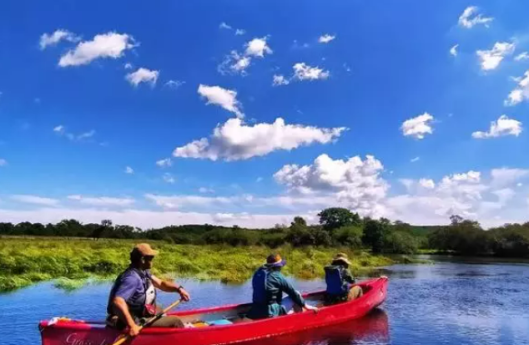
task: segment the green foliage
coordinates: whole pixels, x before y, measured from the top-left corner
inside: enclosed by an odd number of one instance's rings
[[[342,227],[336,230],[335,231],[332,236],[334,245],[346,246],[352,248],[360,248],[362,245],[362,239],[363,231],[362,227],[356,226],[345,226],[347,227]]]
[[[390,223],[386,220],[368,220],[364,226],[364,231],[362,239],[363,244],[371,248],[374,253],[381,253],[384,247],[384,240],[385,236],[389,233],[390,227]]]
[[[383,253],[402,254],[415,254],[418,249],[418,240],[408,232],[396,231],[391,231],[384,237],[383,242]]]
[[[87,278],[113,279],[128,266],[129,252],[137,241],[109,239],[70,239],[44,238],[35,239],[3,238],[0,242],[0,291],[8,291],[45,280],[56,279],[55,286],[68,290],[80,287],[84,283],[91,281]],[[196,279],[212,279],[237,283],[243,282],[250,278],[255,269],[262,265],[270,252],[269,248],[260,246],[202,245],[175,245],[160,241],[148,241],[160,253],[154,260],[153,274],[165,277],[188,277]],[[288,262],[283,272],[297,277],[310,279],[322,276],[324,267],[337,252],[346,252],[352,260],[354,269],[392,264],[392,260],[382,257],[374,257],[362,252],[353,252],[348,248],[303,247],[295,248],[287,245],[276,249]],[[280,236],[282,232],[275,232],[268,235]]]
[[[320,223],[326,231],[331,231],[343,227],[360,225],[361,221],[360,217],[357,213],[353,213],[347,209],[343,208],[328,208],[321,211],[318,215],[320,218]]]

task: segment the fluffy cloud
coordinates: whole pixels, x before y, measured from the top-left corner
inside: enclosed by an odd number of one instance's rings
[[[87,197],[79,195],[71,195],[67,197],[70,200],[78,202],[82,204],[93,206],[114,207],[126,207],[131,205],[135,203],[135,200],[131,198],[126,198],[104,197]]]
[[[235,34],[236,35],[243,35],[247,32],[243,29],[236,29]]]
[[[453,56],[457,56],[458,54],[457,47],[458,49],[459,44],[454,45],[452,48],[451,46],[450,53]]]
[[[478,50],[476,53],[481,61],[481,70],[492,70],[497,68],[505,56],[513,54],[515,47],[515,43],[500,42],[496,42],[491,50]]]
[[[288,79],[287,79],[282,75],[274,75],[273,77],[273,81],[272,85],[275,86],[287,85],[290,83]]]
[[[326,79],[330,76],[330,72],[322,69],[318,67],[312,67],[304,63],[297,63],[293,65],[294,73],[294,78],[301,81],[306,80],[322,80]]]
[[[379,176],[383,168],[382,163],[373,156],[368,156],[363,160],[357,156],[345,161],[340,159],[334,160],[324,153],[316,158],[312,165],[299,166],[295,165],[286,165],[274,174],[275,181],[288,187],[291,191],[303,194],[324,193],[331,193],[339,200],[355,211],[365,215],[380,216],[384,208],[380,203],[386,195],[388,184]]]
[[[231,30],[232,28],[231,26],[224,22],[222,22],[219,26],[220,30],[221,29]]]
[[[497,187],[502,187],[506,186],[511,185],[526,177],[529,177],[529,169],[505,168],[497,168],[491,170],[492,186]]]
[[[225,109],[235,114],[238,117],[243,119],[244,115],[240,109],[239,110],[240,104],[236,98],[237,92],[233,90],[225,89],[219,86],[211,86],[200,84],[197,91],[201,96],[207,100],[207,105],[212,104],[220,106]]]
[[[110,33],[96,35],[91,41],[84,41],[78,44],[76,48],[72,49],[62,56],[59,62],[59,66],[63,67],[85,65],[96,59],[103,58],[112,58],[114,59],[122,57],[124,53],[127,49],[131,49],[136,46],[132,37],[126,34],[121,34],[114,32],[108,32]]]
[[[516,62],[517,61],[521,61],[528,60],[529,58],[529,53],[527,52],[523,52],[521,53],[514,58]]]
[[[163,159],[156,161],[156,165],[160,167],[168,167],[172,166],[172,162],[170,158],[165,158],[167,159]]]
[[[478,139],[483,139],[492,138],[511,135],[514,136],[519,136],[523,130],[522,123],[516,120],[508,118],[506,115],[502,115],[496,121],[492,121],[488,132],[479,131],[472,133],[472,137]]]
[[[435,187],[435,182],[431,179],[424,179],[424,178],[419,180],[419,185],[424,188],[429,189],[434,189]]]
[[[246,44],[246,48],[245,53],[247,56],[264,57],[264,54],[272,54],[273,52],[271,48],[267,45],[267,39],[268,38],[265,37],[261,38],[255,38],[250,41]]]
[[[51,34],[44,33],[40,38],[39,45],[42,51],[49,46],[53,46],[58,44],[61,40],[72,42],[76,42],[80,40],[76,35],[66,30],[59,29]]]
[[[247,75],[246,69],[250,66],[252,59],[251,57],[246,55],[240,54],[235,50],[233,50],[218,67],[219,73],[224,74],[236,74]]]
[[[54,206],[59,204],[59,200],[51,198],[42,197],[33,195],[12,195],[9,199],[22,203],[23,203],[46,206]]]
[[[493,21],[493,17],[483,17],[482,14],[478,14],[479,10],[476,6],[471,6],[466,8],[459,18],[459,25],[469,29],[476,25],[481,24],[485,25],[487,28],[489,23]]]
[[[134,170],[129,166],[126,167],[124,172],[127,174],[134,174]]]
[[[279,118],[273,123],[260,123],[252,126],[243,123],[242,119],[232,118],[225,123],[216,127],[210,138],[204,138],[192,142],[184,146],[176,148],[173,153],[175,157],[208,159],[213,160],[222,159],[228,161],[248,159],[257,156],[263,156],[277,150],[290,150],[315,143],[325,144],[337,139],[346,128],[334,128],[330,129],[307,126],[285,124],[284,120]]]
[[[509,106],[513,106],[525,100],[529,99],[529,70],[524,73],[524,76],[516,79],[518,82],[518,86],[509,94],[508,98],[505,102],[505,105]]]
[[[153,88],[156,83],[158,79],[159,75],[159,71],[155,70],[151,70],[144,68],[139,68],[139,69],[126,75],[126,80],[132,85],[136,87],[141,83],[149,83]]]
[[[67,131],[65,126],[61,125],[59,125],[55,127],[54,126],[53,130],[57,135],[66,137],[67,138],[72,141],[80,141],[91,138],[96,134],[95,130],[90,130],[90,131],[79,134],[74,134]]]
[[[425,113],[414,118],[409,119],[403,122],[401,129],[404,136],[409,136],[413,137],[417,139],[422,139],[428,134],[432,134],[433,130],[430,123],[434,120],[434,117],[428,113]]]
[[[321,36],[320,36],[318,40],[319,43],[323,43],[325,44],[330,42],[336,38],[337,37],[332,35],[326,34]]]

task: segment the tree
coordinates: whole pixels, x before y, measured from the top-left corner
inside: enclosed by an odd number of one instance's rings
[[[384,240],[385,236],[389,233],[389,226],[388,222],[375,220],[369,220],[365,225],[364,229],[364,233],[362,238],[362,242],[367,246],[372,248],[373,253],[378,253],[382,252],[384,245]]]
[[[320,222],[323,226],[323,229],[331,232],[336,229],[341,227],[350,226],[356,226],[361,224],[361,220],[359,215],[357,213],[353,213],[347,209],[343,208],[327,208],[319,213],[318,215],[320,218]]]
[[[334,244],[341,246],[345,246],[355,248],[360,248],[362,245],[362,236],[363,232],[361,227],[355,226],[346,226],[348,227],[343,227],[336,230],[333,234],[333,240]]]

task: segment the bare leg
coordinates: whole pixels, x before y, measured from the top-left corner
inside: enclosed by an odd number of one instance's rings
[[[362,296],[363,295],[363,291],[361,287],[357,286],[353,286],[349,291],[348,296],[348,301],[354,300]]]

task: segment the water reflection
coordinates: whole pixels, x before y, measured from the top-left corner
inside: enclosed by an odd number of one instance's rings
[[[389,344],[389,326],[388,317],[385,311],[380,309],[375,309],[365,317],[358,320],[354,320],[336,325],[277,337],[269,339],[240,343],[246,345],[346,345],[369,344],[384,345]]]

